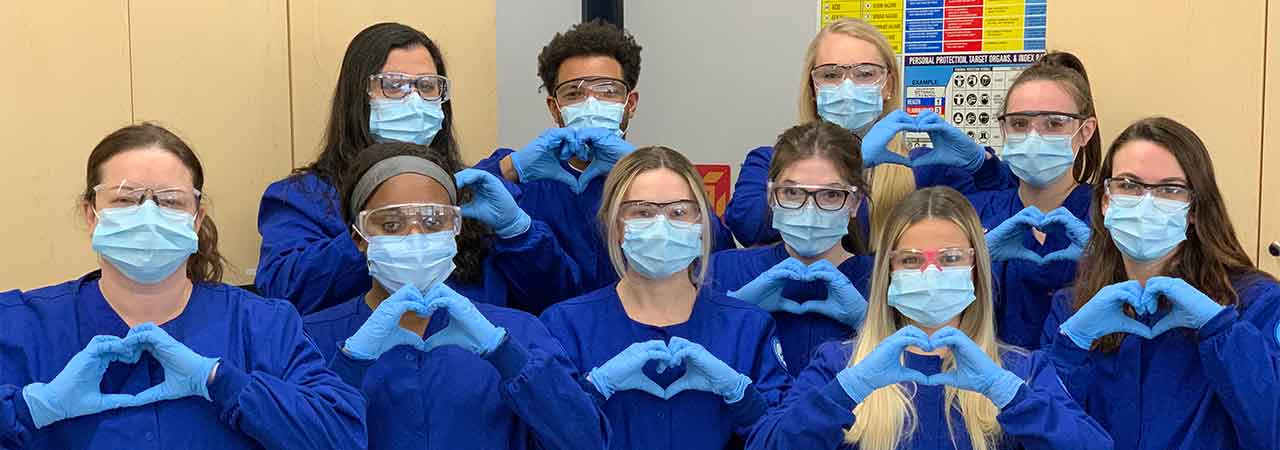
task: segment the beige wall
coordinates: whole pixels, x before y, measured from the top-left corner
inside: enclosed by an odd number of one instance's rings
[[[1259,190],[1261,194],[1260,236],[1258,248],[1260,265],[1263,269],[1280,276],[1280,257],[1271,256],[1268,252],[1268,245],[1274,242],[1280,243],[1280,109],[1276,105],[1276,99],[1280,99],[1280,59],[1273,54],[1266,58],[1265,98],[1271,101],[1264,105],[1263,128],[1263,136],[1262,175]],[[1273,52],[1280,51],[1280,1],[1267,4],[1267,23],[1266,48]]]
[[[75,209],[77,195],[83,187],[85,161],[90,150],[106,134],[133,121],[154,120],[174,130],[197,150],[206,168],[206,193],[221,233],[220,247],[233,264],[227,282],[248,283],[258,255],[257,205],[266,185],[314,158],[344,46],[360,29],[378,21],[397,20],[423,30],[444,48],[451,78],[455,81],[454,110],[464,153],[472,160],[489,153],[496,141],[494,1],[473,0],[433,0],[428,8],[420,1],[378,1],[375,7],[320,0],[240,0],[224,2],[176,2],[157,0],[80,2],[17,0],[0,4],[0,52],[15,62],[0,72],[0,142],[5,142],[5,163],[0,166],[0,202],[10,211],[0,216],[0,245],[8,255],[0,260],[0,289],[27,289],[71,279],[97,267],[84,226]]]

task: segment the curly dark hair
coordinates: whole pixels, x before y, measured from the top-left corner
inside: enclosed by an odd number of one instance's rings
[[[597,19],[592,21],[576,24],[565,33],[557,33],[538,55],[538,74],[542,82],[542,88],[550,93],[556,87],[558,70],[563,61],[571,57],[596,55],[611,57],[619,62],[623,70],[623,81],[632,89],[636,88],[640,71],[641,57],[641,48],[629,32],[605,21]]]

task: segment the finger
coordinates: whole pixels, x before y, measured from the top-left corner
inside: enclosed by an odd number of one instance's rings
[[[486,176],[488,173],[480,170],[467,168],[460,171],[455,174],[456,187],[461,188],[473,185],[474,184],[480,184],[482,187],[488,183]]]
[[[654,382],[646,377],[640,380],[634,388],[634,390],[642,391],[659,398],[667,398],[663,389]]]
[[[789,299],[783,298],[778,303],[779,309],[785,312],[796,314],[804,314],[808,312],[805,308],[805,305],[812,303],[822,303],[820,302],[806,302],[804,305]]]
[[[1125,316],[1120,320],[1119,325],[1120,329],[1118,331],[1146,338],[1151,339],[1167,330],[1171,328],[1172,322],[1168,321],[1169,317],[1164,318],[1153,327],[1149,327],[1129,317]]]
[[[1149,329],[1149,335],[1143,336],[1152,339],[1174,328],[1181,328],[1184,326],[1172,316],[1174,314],[1168,314]]]
[[[888,164],[899,165],[908,167],[912,167],[912,162],[909,158],[894,152],[886,151],[878,156],[879,161],[874,161],[880,163],[872,165]]]
[[[955,387],[959,384],[959,377],[953,372],[943,372],[927,376],[927,384],[934,385],[949,385]]]
[[[160,328],[151,322],[145,322],[147,323],[140,324],[130,329],[128,334],[131,335],[136,333],[140,333],[152,330],[156,330]]]
[[[904,367],[898,371],[897,375],[900,382],[914,382],[920,384],[930,384],[929,376],[927,376],[917,370],[906,368]]]
[[[103,405],[113,405],[113,407],[106,408],[98,412],[112,409],[144,405],[148,403],[141,402],[136,396],[125,394],[102,394],[100,398],[100,403]]]
[[[669,354],[668,348],[668,344],[660,340],[651,340],[629,345],[627,350],[642,353],[652,351],[658,351]],[[673,336],[672,343],[674,344],[677,338]]]

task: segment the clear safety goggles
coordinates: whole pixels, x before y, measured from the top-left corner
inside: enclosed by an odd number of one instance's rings
[[[140,205],[148,199],[153,199],[159,207],[180,211],[193,214],[197,211],[202,193],[198,190],[193,188],[176,186],[151,186],[131,183],[127,180],[123,180],[119,183],[113,184],[100,184],[93,187],[95,210],[136,206]]]
[[[1067,137],[1072,136],[1083,127],[1083,123],[1088,117],[1073,113],[1046,111],[1023,111],[1025,112],[1006,113],[997,117],[1006,140],[1015,142],[1024,139],[1033,131],[1044,138]]]
[[[355,226],[356,232],[366,239],[373,237],[391,235],[400,236],[416,233],[424,234],[451,231],[456,235],[460,232],[462,219],[459,206],[428,203],[409,203],[384,206],[376,209],[362,211],[358,214]]]
[[[621,203],[619,211],[619,218],[624,221],[636,219],[648,219],[663,216],[673,222],[698,223],[701,218],[701,209],[696,201],[690,200],[679,200],[674,202],[659,203],[644,201],[628,201]]]
[[[401,99],[416,91],[423,100],[439,103],[449,100],[451,91],[451,81],[443,76],[431,74],[425,75],[412,75],[400,73],[388,72],[371,75],[369,79],[369,96],[375,98]]]
[[[811,79],[816,87],[841,85],[845,79],[849,79],[856,85],[882,85],[887,77],[887,68],[882,65],[871,63],[861,63],[863,64],[849,65],[827,64],[817,66],[811,70]]]
[[[624,103],[629,92],[629,87],[624,81],[612,78],[602,77],[585,77],[562,82],[552,91],[558,105],[562,107],[581,103],[589,97],[593,97],[600,101],[615,103]]]
[[[849,199],[857,193],[856,187],[848,186],[788,184],[778,185],[769,182],[768,189],[772,194],[776,205],[786,209],[800,209],[812,198],[814,203],[819,209],[827,211],[836,211],[846,207]]]
[[[1149,184],[1126,178],[1108,178],[1103,181],[1106,194],[1116,204],[1126,206],[1135,206],[1147,195],[1151,195],[1154,199],[1163,200],[1153,203],[1156,207],[1167,212],[1174,212],[1188,209],[1192,200],[1193,192],[1190,188],[1180,184],[1167,183]]]
[[[951,248],[927,249],[897,249],[888,254],[892,271],[905,270],[916,270],[923,271],[932,265],[936,265],[939,269],[962,267],[973,267],[975,258],[975,250],[971,248]]]

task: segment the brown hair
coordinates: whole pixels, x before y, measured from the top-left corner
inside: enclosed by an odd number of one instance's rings
[[[153,123],[142,123],[124,127],[110,134],[95,146],[88,159],[86,171],[86,185],[81,201],[92,208],[95,197],[94,187],[101,183],[101,166],[115,156],[131,150],[146,149],[157,149],[166,151],[178,158],[191,173],[193,188],[203,192],[204,175],[202,166],[195,152],[180,138],[167,129]],[[187,276],[193,283],[220,282],[223,276],[225,260],[217,249],[218,231],[212,219],[207,213],[200,214],[204,208],[204,195],[196,209],[201,221],[198,230],[198,250],[187,259]]]
[[[1239,243],[1217,183],[1209,152],[1204,144],[1192,130],[1169,118],[1155,117],[1139,120],[1125,129],[1111,145],[1101,166],[1101,175],[1112,176],[1114,155],[1129,142],[1146,141],[1160,146],[1173,155],[1186,175],[1188,187],[1193,191],[1186,239],[1175,252],[1163,271],[1166,276],[1181,278],[1224,306],[1236,305],[1240,301],[1231,281],[1250,274],[1266,275],[1256,270],[1248,254]],[[1106,191],[1099,182],[1092,191],[1091,226],[1092,235],[1079,265],[1073,310],[1078,310],[1105,286],[1128,280],[1121,254],[1104,224],[1103,204]],[[1106,352],[1112,352],[1118,349],[1123,336],[1118,333],[1098,339],[1093,348]]]
[[[774,147],[774,153],[768,174],[769,180],[776,181],[782,171],[793,163],[813,158],[820,158],[831,162],[836,168],[841,178],[858,191],[851,199],[849,206],[853,212],[858,210],[861,199],[869,195],[870,187],[863,174],[863,165],[860,151],[861,139],[839,126],[822,120],[818,120],[792,127],[780,134]],[[856,254],[866,254],[868,247],[867,237],[863,235],[859,221],[851,220],[848,226],[848,233],[845,238],[845,247]],[[769,194],[769,204],[772,205],[773,197]]]
[[[1081,61],[1073,54],[1066,52],[1051,52],[1044,55],[1034,64],[1021,73],[1010,86],[1006,94],[1006,99],[1022,84],[1033,81],[1048,81],[1055,82],[1071,96],[1078,109],[1076,113],[1096,120],[1095,104],[1086,71]],[[1093,184],[1099,181],[1099,162],[1101,158],[1101,131],[1096,125],[1091,138],[1077,155],[1073,167],[1074,179],[1080,184]],[[1006,113],[1008,103],[1004,102],[1001,109],[1001,114]]]

